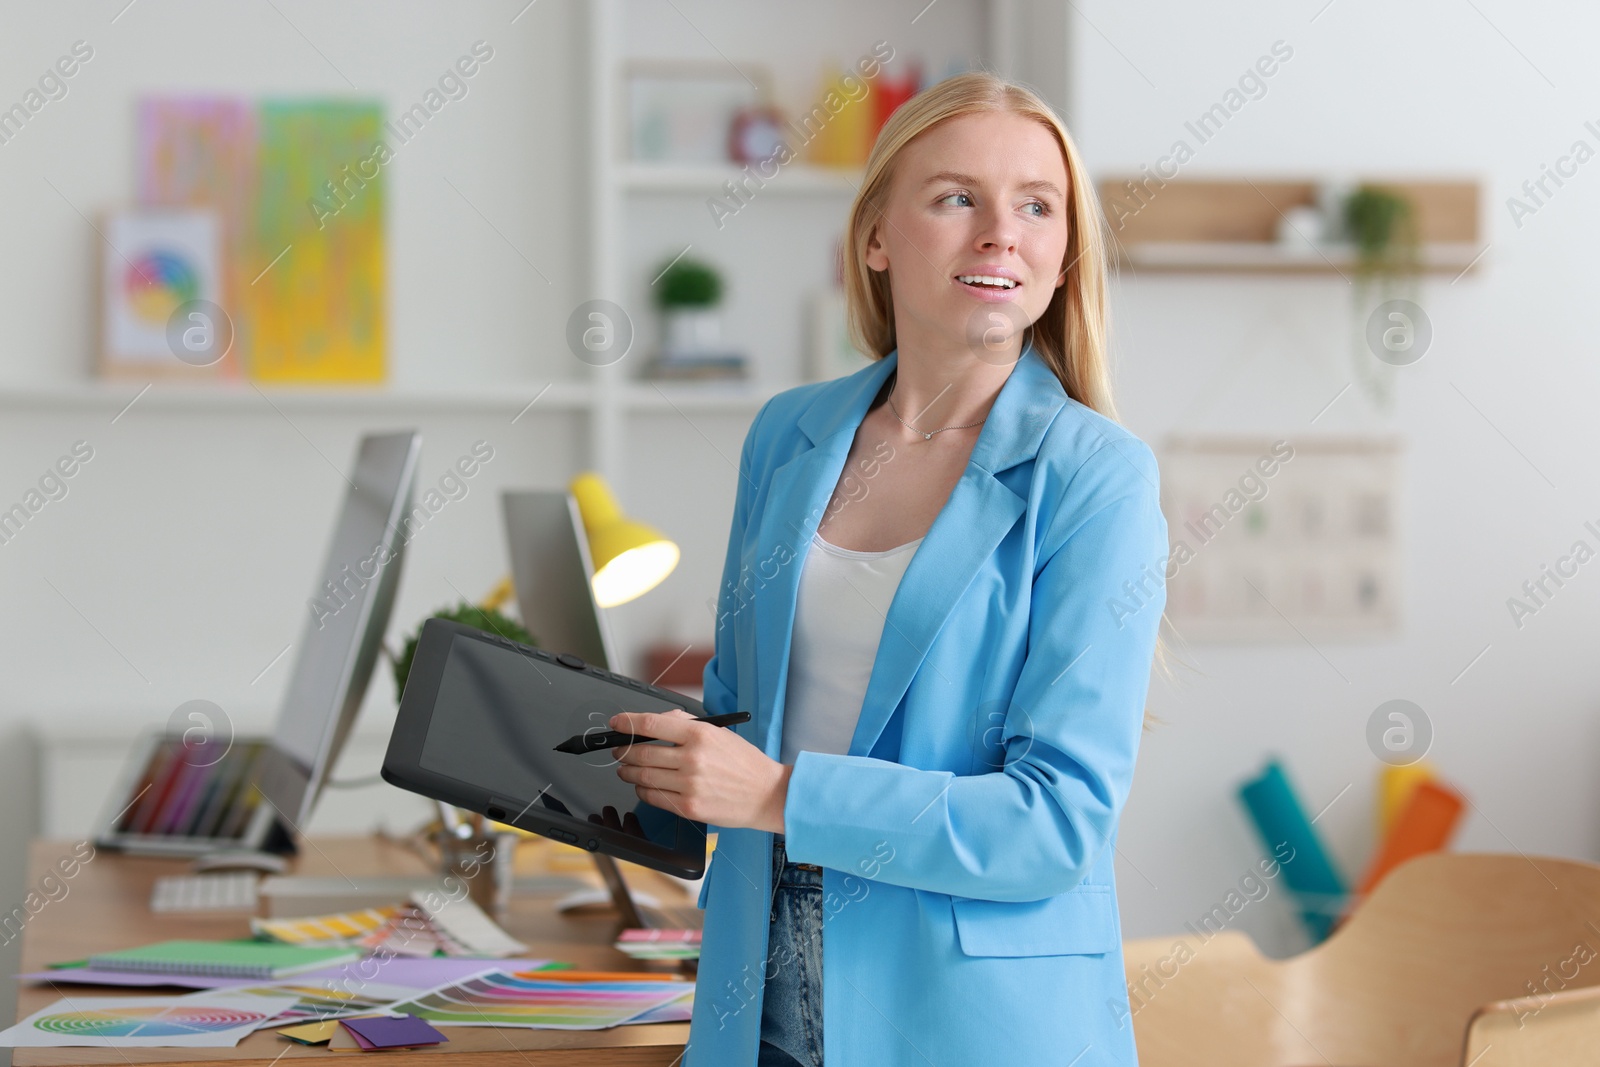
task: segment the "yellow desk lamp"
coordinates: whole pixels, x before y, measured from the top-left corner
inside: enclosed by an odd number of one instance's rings
[[[568,488],[576,500],[587,535],[591,559],[595,572],[592,583],[597,603],[602,609],[623,604],[651,590],[673,571],[681,557],[679,547],[655,529],[624,516],[606,482],[594,472],[585,472],[573,479]]]
[[[585,472],[574,478],[567,488],[577,502],[594,570],[592,585],[598,607],[607,608],[626,603],[653,589],[673,571],[680,559],[679,546],[652,527],[625,517],[605,480],[593,472]],[[512,577],[506,575],[479,605],[491,610],[500,608],[515,595]]]

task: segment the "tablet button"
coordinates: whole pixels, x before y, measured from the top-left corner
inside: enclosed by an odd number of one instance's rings
[[[576,844],[578,840],[578,835],[573,832],[552,828],[549,832],[551,836],[568,843]]]
[[[598,846],[598,840],[590,838],[586,843],[586,848],[591,851],[597,850]]]
[[[573,669],[582,670],[585,666],[584,661],[579,657],[570,653],[562,652],[555,657],[557,663]]]

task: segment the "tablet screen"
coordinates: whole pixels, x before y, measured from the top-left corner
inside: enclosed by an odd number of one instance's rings
[[[634,786],[618,777],[610,749],[576,754],[555,751],[555,746],[576,734],[609,730],[608,719],[619,711],[660,713],[681,705],[650,694],[608,684],[603,686],[578,672],[489,642],[458,637],[451,642],[419,761],[421,767],[485,789],[531,811],[537,807],[587,823],[601,823],[674,851],[691,843],[679,840],[680,830],[693,824],[638,800]],[[513,820],[523,813],[511,810]]]

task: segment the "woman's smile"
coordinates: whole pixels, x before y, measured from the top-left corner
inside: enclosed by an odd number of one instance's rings
[[[955,276],[952,281],[965,293],[978,300],[988,302],[1008,302],[1019,298],[1024,285],[1014,272],[1006,268],[985,264],[974,267]]]

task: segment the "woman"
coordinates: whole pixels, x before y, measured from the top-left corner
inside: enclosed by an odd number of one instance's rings
[[[880,133],[849,219],[845,263],[851,330],[874,364],[842,378],[783,391],[761,407],[744,444],[713,657],[703,674],[707,713],[748,710],[754,718],[734,731],[694,723],[686,713],[614,717],[611,726],[674,741],[620,752],[618,772],[646,802],[710,824],[719,835],[700,901],[707,914],[686,1066],[859,1064],[1135,1064],[1112,869],[1117,823],[1130,787],[1165,589],[1166,526],[1158,506],[1158,472],[1150,449],[1114,421],[1104,353],[1104,259],[1099,208],[1075,147],[1055,115],[1030,91],[976,71],[934,85],[897,110]]]

